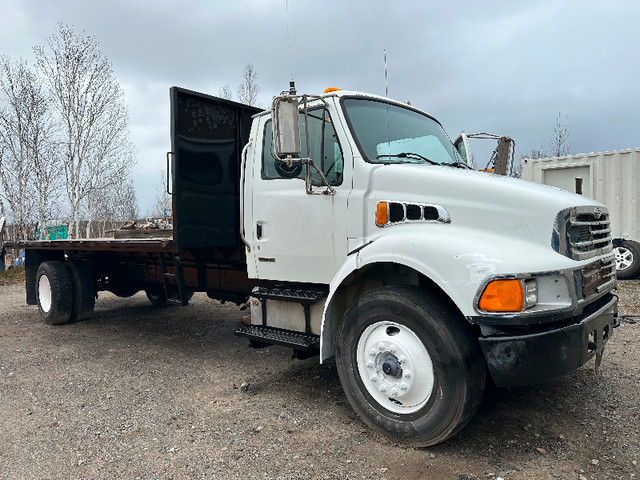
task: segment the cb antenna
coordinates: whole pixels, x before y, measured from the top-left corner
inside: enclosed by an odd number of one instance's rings
[[[388,78],[387,59],[387,52],[385,48],[384,51],[384,68],[385,88],[385,97],[388,97]]]
[[[291,81],[293,82],[294,75],[293,74],[293,64],[291,42],[290,32],[289,25],[289,15],[288,0],[285,0],[286,19],[287,39],[288,43],[289,63],[289,67],[291,74]]]

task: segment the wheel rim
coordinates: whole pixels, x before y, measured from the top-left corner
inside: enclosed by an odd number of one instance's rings
[[[374,400],[386,409],[396,413],[409,414],[417,411],[427,403],[433,390],[434,380],[433,364],[427,349],[415,333],[404,325],[384,320],[371,325],[364,330],[357,344],[357,366],[360,377],[365,387]]]
[[[48,313],[51,307],[52,301],[52,297],[51,286],[47,276],[46,275],[42,275],[39,280],[38,285],[38,293],[39,303],[41,308],[44,313]]]
[[[628,249],[624,247],[617,247],[613,250],[615,251],[616,267],[617,271],[622,271],[628,268],[632,265],[633,261],[633,253]]]

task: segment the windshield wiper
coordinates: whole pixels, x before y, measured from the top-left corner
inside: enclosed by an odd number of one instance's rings
[[[385,154],[377,155],[377,159],[384,157],[393,157],[402,158],[417,159],[429,163],[433,165],[439,165],[441,164],[417,153],[409,152],[403,152],[396,154]]]
[[[469,169],[473,170],[473,167],[470,166],[466,163],[458,161],[455,162],[447,163],[442,164],[444,165],[448,165],[456,167],[456,168]]]

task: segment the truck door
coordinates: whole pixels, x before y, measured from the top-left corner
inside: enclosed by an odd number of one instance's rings
[[[272,128],[271,120],[262,123],[263,133],[259,157],[260,166],[254,165],[252,192],[252,248],[249,261],[254,261],[258,279],[320,283],[328,284],[346,258],[347,248],[346,232],[347,202],[350,187],[345,180],[345,165],[343,153],[336,129],[326,108],[311,109],[308,113],[308,139],[306,135],[305,116],[301,112],[300,123],[303,156],[307,154],[307,139],[310,149],[310,156],[321,170],[336,192],[332,195],[311,195],[306,193],[304,179],[306,166],[292,179],[290,173],[283,176],[273,153]],[[325,189],[320,177],[312,168],[312,175],[315,191],[321,191]]]
[[[192,247],[233,247],[241,245],[239,233],[239,160],[242,147],[248,140],[252,115],[261,111],[257,108],[179,88],[174,86],[170,91],[171,101],[171,135],[173,162],[171,166],[173,188],[174,236],[179,248]]]

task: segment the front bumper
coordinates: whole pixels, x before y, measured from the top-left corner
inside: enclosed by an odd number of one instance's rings
[[[492,336],[479,339],[488,369],[496,386],[500,387],[529,385],[543,382],[553,378],[573,371],[595,356],[601,358],[605,344],[613,333],[613,329],[617,324],[617,309],[618,299],[614,294],[602,300],[596,311],[578,318],[575,323],[554,329],[539,332],[505,336]]]

